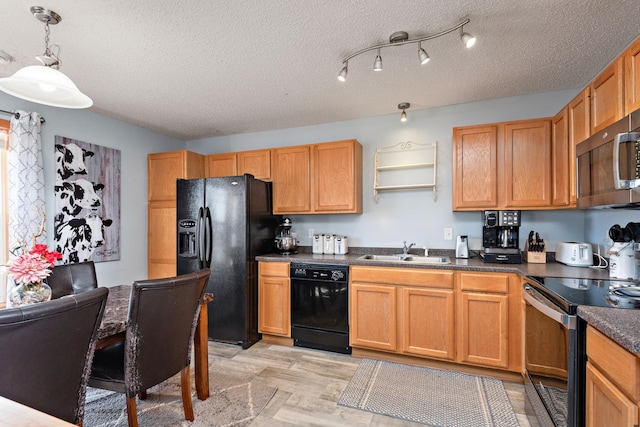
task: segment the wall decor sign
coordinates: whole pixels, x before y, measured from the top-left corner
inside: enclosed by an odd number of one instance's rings
[[[120,260],[120,199],[121,185],[120,181],[121,151],[56,135],[55,142],[56,177],[55,192],[54,242],[56,250],[63,254],[62,263],[70,263],[88,261],[100,262]]]

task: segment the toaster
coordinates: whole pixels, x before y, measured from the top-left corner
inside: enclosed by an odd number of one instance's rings
[[[593,250],[591,244],[583,242],[558,242],[556,246],[556,253],[555,255],[556,261],[570,266],[583,267],[588,267],[593,265]]]

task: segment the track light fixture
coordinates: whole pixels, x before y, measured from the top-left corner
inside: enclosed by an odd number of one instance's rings
[[[402,122],[406,122],[407,120],[407,115],[405,110],[409,108],[410,107],[410,103],[405,102],[403,103],[398,104],[398,109],[401,109],[402,111],[400,118],[401,123]]]
[[[405,44],[418,43],[419,47],[418,52],[420,64],[423,65],[429,62],[430,58],[426,51],[422,48],[421,43],[424,41],[434,39],[443,36],[456,30],[460,29],[460,35],[461,39],[467,48],[471,48],[476,43],[476,38],[470,34],[463,31],[463,26],[469,23],[469,19],[466,20],[450,28],[439,33],[414,39],[409,39],[408,33],[403,31],[399,31],[392,34],[389,39],[389,43],[382,44],[369,47],[356,52],[344,58],[342,61],[344,65],[338,76],[338,80],[342,82],[346,81],[349,60],[363,53],[368,52],[373,50],[377,50],[377,55],[374,62],[374,71],[381,71],[382,67],[381,48],[405,45]]]
[[[49,45],[49,36],[50,32],[49,25],[55,25],[61,21],[61,16],[55,12],[39,6],[34,6],[30,9],[34,17],[45,24],[45,52],[35,58],[42,64],[23,67],[10,77],[0,78],[0,90],[19,98],[46,105],[65,108],[88,108],[94,103],[87,95],[83,94],[67,76],[58,70],[61,61],[58,56],[59,46],[55,45],[50,46],[58,48],[53,52]]]

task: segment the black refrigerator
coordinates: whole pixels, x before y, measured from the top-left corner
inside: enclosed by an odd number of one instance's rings
[[[258,331],[258,265],[254,257],[275,251],[275,234],[281,218],[272,214],[272,200],[271,183],[255,179],[252,175],[186,180],[177,179],[177,274],[183,274],[209,267],[211,274],[206,291],[214,294],[214,300],[208,304],[208,332],[210,340],[238,344],[247,349],[260,339]]]

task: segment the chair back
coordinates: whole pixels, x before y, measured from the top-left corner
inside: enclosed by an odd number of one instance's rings
[[[53,268],[50,275],[46,279],[46,283],[52,288],[52,299],[56,299],[62,296],[81,293],[98,287],[97,278],[93,261],[75,263],[58,265]]]
[[[0,310],[0,395],[74,424],[80,424],[83,418],[86,389],[96,342],[96,334],[101,322],[108,294],[108,288],[102,287],[80,294],[36,304]]]
[[[199,272],[174,277],[133,282],[126,336],[125,373],[126,393],[129,398],[171,377],[190,364],[191,348],[201,302],[211,271],[206,269]]]

